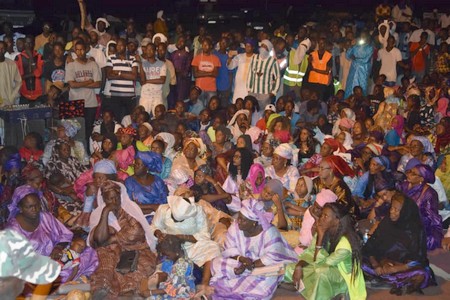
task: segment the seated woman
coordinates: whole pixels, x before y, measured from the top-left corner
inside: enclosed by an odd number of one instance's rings
[[[39,133],[35,132],[29,132],[25,137],[23,143],[23,145],[19,150],[20,155],[22,159],[23,160],[28,163],[31,162],[40,160],[43,154],[44,145],[42,136]]]
[[[426,233],[423,227],[419,210],[417,206],[412,199],[399,192],[395,192],[392,198],[392,202],[389,215],[383,219],[374,233],[363,247],[363,263],[362,267],[367,279],[372,279],[371,282],[384,282],[392,285],[391,293],[399,295],[404,293],[411,294],[431,285],[436,285],[435,277],[427,259]]]
[[[205,164],[205,160],[203,158],[206,151],[206,147],[203,142],[200,138],[189,138],[184,142],[183,149],[182,153],[174,159],[172,167],[172,172],[177,169],[182,169],[187,171],[189,176],[192,178],[194,177],[194,171],[201,165]]]
[[[268,267],[295,261],[296,255],[292,249],[287,243],[280,233],[271,223],[273,215],[265,211],[261,201],[252,200],[243,200],[241,209],[238,219],[229,228],[225,245],[225,249],[220,257],[213,260],[212,265],[212,276],[210,284],[214,289],[214,297],[221,299],[230,299],[238,295],[243,299],[271,299],[278,285],[282,278],[281,276],[251,276],[252,269],[268,266]],[[258,245],[266,245],[264,248]]]
[[[163,180],[168,178],[170,174],[172,167],[172,160],[167,157],[163,155],[165,150],[165,145],[163,141],[159,140],[153,140],[153,141],[150,147],[150,150],[161,155],[162,161],[163,163],[161,172],[156,173],[152,173],[152,174],[157,175]]]
[[[95,123],[94,124],[92,134],[89,140],[90,144],[89,146],[91,154],[98,149],[102,149],[102,143],[106,135],[110,136],[115,134],[122,126],[116,122],[114,118],[114,113],[109,110],[105,110],[102,115],[102,119]]]
[[[143,144],[145,146],[149,148],[150,148],[152,143],[154,139],[152,135],[153,128],[150,123],[146,122],[142,122],[144,123],[140,124],[137,130],[138,137],[139,139]]]
[[[109,159],[113,153],[113,152],[117,150],[118,141],[116,136],[117,135],[108,133],[103,135],[103,137],[100,149],[94,151],[91,155],[91,162],[92,166],[96,162],[102,159]]]
[[[255,158],[254,162],[256,163],[260,163],[264,168],[268,168],[272,163],[272,159],[274,151],[279,145],[280,143],[278,140],[274,138],[272,134],[268,134],[262,144],[261,149],[260,156],[256,158]]]
[[[265,172],[264,168],[261,164],[257,163],[253,163],[250,168],[247,178],[243,184],[242,182],[240,189],[241,199],[246,199],[250,198],[257,199],[262,192],[265,186]]]
[[[314,137],[314,131],[309,129],[305,127],[300,129],[300,132],[298,141],[296,144],[299,150],[298,156],[298,160],[299,164],[303,165],[305,163],[316,153],[320,152],[320,145],[316,139]]]
[[[404,173],[406,166],[410,159],[417,158],[421,163],[431,166],[429,167],[434,167],[434,150],[429,139],[423,136],[415,136],[410,139],[409,145],[409,153],[402,156],[398,164],[397,171]]]
[[[13,195],[11,204],[9,206],[10,213],[7,228],[17,231],[30,241],[35,251],[41,255],[48,256],[55,260],[61,258],[62,252],[71,241],[73,237],[73,233],[68,229],[52,215],[47,212],[42,212],[42,205],[38,195],[38,191],[35,188],[28,185],[24,185],[16,189]],[[80,263],[78,271],[72,279],[75,280],[82,276],[90,276],[96,269],[98,265],[97,253],[92,248],[88,247],[83,252],[80,257]],[[72,269],[65,269],[60,273],[61,281],[66,282],[72,274]]]
[[[232,162],[228,165],[228,172],[229,174],[222,186],[223,190],[232,196],[232,200],[230,204],[226,204],[230,212],[238,212],[240,209],[241,201],[239,193],[239,189],[241,185],[247,178],[250,168],[253,163],[253,158],[251,153],[248,149],[244,148],[239,148],[235,151]]]
[[[154,138],[156,140],[160,140],[164,142],[165,146],[163,155],[169,159],[173,162],[175,157],[177,153],[174,149],[174,146],[176,141],[174,135],[170,133],[166,132],[162,132],[157,134]]]
[[[141,281],[151,275],[155,271],[157,259],[155,253],[156,241],[151,232],[148,223],[137,204],[131,201],[127,195],[125,186],[119,182],[106,181],[102,186],[97,198],[98,207],[92,213],[90,219],[90,232],[88,238],[89,245],[96,249],[99,259],[99,266],[91,278],[91,288],[94,300],[113,298],[122,295],[133,293],[138,290]],[[125,274],[121,273],[115,269],[125,251],[137,251],[137,260],[136,269]]]
[[[126,127],[128,128],[120,128],[117,132],[118,139],[119,141],[117,149],[120,150],[124,150],[130,147],[133,147],[136,152],[139,151],[149,151],[149,148],[144,145],[141,141],[137,139],[137,130],[131,127]]]
[[[311,244],[298,258],[299,262],[288,266],[285,273],[285,281],[293,283],[298,290],[304,283],[304,288],[300,293],[307,299],[331,299],[336,296],[349,293],[350,299],[366,299],[367,294],[363,274],[361,270],[361,259],[360,240],[353,228],[351,215],[347,213],[347,209],[337,203],[326,203],[323,209],[317,225],[317,233]]]
[[[319,166],[322,160],[337,151],[341,152],[345,152],[343,146],[336,140],[332,138],[325,138],[323,143],[320,148],[320,152],[313,155],[310,158],[306,163],[299,168],[300,174],[309,176],[310,177],[314,177],[318,176],[319,170]]]
[[[8,219],[9,212],[8,210],[8,206],[11,202],[11,198],[13,193],[16,188],[22,184],[21,179],[22,165],[21,158],[18,152],[17,148],[11,146],[0,150],[1,157],[0,166],[1,168],[0,173],[1,177],[0,178],[0,230],[3,229]]]
[[[296,165],[297,154],[292,148],[290,144],[284,143],[278,146],[275,150],[273,156],[272,163],[273,164],[266,169],[266,176],[272,179],[277,179],[281,181],[284,188],[288,190],[289,192],[293,192],[297,183],[298,178],[300,177]]]
[[[313,203],[313,198],[311,194],[313,189],[313,184],[312,179],[306,176],[301,176],[297,181],[294,193],[292,194],[284,204],[286,208],[286,212],[292,223],[292,229],[299,230],[302,226],[302,218],[307,210]]]
[[[385,139],[387,146],[398,146],[403,142],[404,120],[403,116],[399,115],[395,115],[391,122],[391,127],[392,127],[386,134]]]
[[[420,213],[426,234],[427,244],[427,249],[432,250],[441,246],[441,241],[443,236],[442,219],[438,212],[439,204],[437,192],[429,185],[435,182],[435,176],[432,168],[427,165],[420,164],[406,169],[406,180],[398,186],[399,190],[403,192],[407,196],[414,200],[419,208]]]
[[[227,165],[232,159],[234,152],[233,148],[233,144],[231,141],[233,137],[231,133],[230,129],[223,125],[219,125],[215,130],[215,140],[212,144],[211,151],[212,149],[212,157],[214,164],[216,168],[215,176],[214,176],[216,180],[223,184],[228,175]]]
[[[212,241],[207,222],[206,215],[201,206],[197,205],[193,197],[188,198],[184,198],[177,196],[168,196],[168,204],[161,205],[156,212],[151,227],[153,234],[160,242],[166,235],[175,235],[181,239],[184,243],[184,248],[188,258],[193,261],[196,265],[203,268],[203,274],[201,284],[201,290],[207,289],[211,275],[210,267],[212,259],[220,255],[220,247],[216,242]]]
[[[153,152],[148,151],[146,152],[137,152],[134,162],[134,174],[126,179],[124,183],[127,189],[127,193],[131,200],[137,203],[145,215],[148,215],[156,211],[161,204],[167,203],[168,190],[163,180],[159,176],[150,174],[153,172],[159,173],[162,169],[162,161],[160,155]],[[147,220],[151,223],[151,217],[147,216]]]
[[[205,164],[198,167],[198,168],[195,172],[194,181],[194,185],[190,188],[193,192],[196,199],[198,198],[210,203],[213,207],[229,215],[227,204],[231,203],[231,196],[223,190],[220,184],[212,178],[212,171],[209,165]]]

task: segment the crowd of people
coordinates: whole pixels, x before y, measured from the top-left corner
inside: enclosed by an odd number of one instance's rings
[[[395,295],[422,293],[424,289],[437,283],[426,252],[450,246],[450,233],[444,234],[450,207],[450,53],[450,12],[435,12],[427,18],[415,14],[408,1],[382,2],[368,20],[344,20],[333,18],[295,28],[282,24],[257,31],[249,27],[224,31],[215,37],[202,26],[195,37],[181,25],[168,29],[163,11],[143,27],[130,19],[125,24],[99,17],[92,25],[84,1],[79,0],[81,24],[66,32],[56,32],[48,21],[44,23],[41,34],[35,37],[15,32],[10,23],[4,23],[0,37],[0,106],[39,104],[56,107],[75,101],[82,104],[82,118],[60,119],[53,138],[47,141],[43,132],[27,132],[22,145],[4,145],[0,152],[0,229],[11,238],[25,237],[35,252],[58,262],[61,272],[53,284],[41,285],[49,280],[32,280],[20,294],[51,293],[61,284],[70,282],[89,283],[93,299],[108,299],[132,295],[153,299],[271,299],[279,286],[300,292],[307,299],[366,299],[366,287],[387,288]],[[84,121],[84,138],[77,139]]]

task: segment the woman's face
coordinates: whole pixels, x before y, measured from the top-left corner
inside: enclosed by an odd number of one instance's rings
[[[198,149],[195,145],[195,144],[191,142],[184,148],[183,152],[186,157],[186,158],[191,159],[195,159],[197,157],[198,153]]]
[[[106,112],[104,113],[102,118],[104,123],[107,124],[111,123],[113,120],[113,118],[110,112]]]
[[[276,111],[279,112],[283,111],[284,109],[285,103],[284,99],[280,98],[276,103]]]
[[[70,146],[67,144],[62,144],[59,149],[59,154],[62,159],[66,159],[70,157]]]
[[[279,131],[283,130],[283,122],[279,121],[277,121],[274,126],[274,131]]]
[[[182,137],[186,131],[186,127],[182,124],[179,124],[176,128],[176,133],[179,133]]]
[[[19,204],[21,212],[23,217],[30,220],[35,220],[39,218],[41,210],[41,206],[40,201],[37,195],[35,194],[29,194],[22,199]]]
[[[120,133],[119,139],[122,145],[123,146],[127,146],[131,145],[131,144],[133,140],[133,136],[128,134],[122,133],[121,135]]]
[[[216,143],[221,144],[223,144],[225,141],[225,134],[221,131],[216,131],[215,134],[216,139]]]
[[[62,126],[58,126],[57,129],[57,138],[62,139],[66,139],[67,137],[65,130],[66,129]]]
[[[26,182],[30,185],[38,189],[41,187],[44,179],[42,172],[38,170],[34,170],[29,174],[29,178],[31,178]]]
[[[262,172],[258,172],[255,182],[256,187],[257,186],[260,186],[263,182],[264,178]]]
[[[233,165],[237,167],[240,166],[241,166],[241,153],[238,151],[236,151],[233,157]]]
[[[37,147],[37,143],[36,139],[32,136],[27,135],[25,138],[23,143],[25,148],[32,149],[36,149]]]
[[[248,118],[247,117],[245,114],[240,114],[236,119],[236,123],[237,123],[239,127],[244,126],[246,126]]]
[[[346,136],[344,132],[342,132],[338,134],[336,138],[337,142],[338,141],[342,144],[344,144],[345,138]]]
[[[302,129],[300,133],[300,141],[302,142],[306,142],[308,139],[309,135],[309,131],[306,129]]]
[[[327,207],[326,207],[322,209],[322,213],[319,219],[319,223],[326,231],[331,228],[337,228],[339,224],[339,221],[336,215],[331,208]]]
[[[151,151],[162,155],[163,154],[163,150],[164,150],[160,145],[160,143],[156,142],[157,143],[153,142],[151,146]]]
[[[410,144],[410,154],[414,157],[416,157],[422,154],[424,150],[423,146],[421,142],[417,140],[412,140]]]
[[[315,203],[310,207],[311,211],[310,211],[312,215],[316,216],[318,218],[321,216],[322,212],[322,208],[317,202],[313,202]]]
[[[219,117],[215,117],[212,123],[212,126],[215,131],[221,124],[222,123],[220,118]]]
[[[263,201],[272,201],[273,197],[276,194],[269,188],[270,187],[266,185],[261,193],[260,199]]]
[[[373,154],[371,150],[367,147],[364,147],[361,152],[361,157],[364,162],[366,162],[370,160],[372,158]]]
[[[391,127],[394,128],[398,125],[398,121],[397,118],[394,117],[391,121]]]
[[[148,173],[148,169],[140,158],[136,158],[134,161],[134,171],[135,175],[140,176],[144,175]]]
[[[139,124],[138,131],[138,135],[141,140],[145,139],[150,136],[150,132],[148,128],[145,126],[141,124],[140,126]]]
[[[114,207],[114,211],[119,211],[121,206],[121,202],[120,193],[118,193],[114,190],[110,190],[103,193],[103,199],[106,206],[111,205]]]
[[[353,134],[356,135],[362,134],[362,126],[360,122],[356,122],[353,127]]]
[[[261,149],[261,153],[266,157],[272,157],[273,155],[274,149],[270,144],[269,142],[264,142],[262,145]]]
[[[239,98],[240,99],[237,99],[235,103],[237,110],[239,110],[243,109],[244,105],[244,103],[243,99]]]
[[[445,127],[442,123],[438,123],[436,126],[436,134],[439,135],[443,135],[445,132]]]
[[[240,137],[237,140],[236,146],[238,147],[236,148],[244,148],[246,147],[246,143],[244,138]]]
[[[198,170],[195,173],[194,180],[195,184],[200,185],[204,183],[205,181],[205,175],[202,171]]]
[[[277,154],[273,154],[272,159],[272,164],[275,170],[281,170],[285,165],[286,167],[287,160],[288,159],[284,158]]]
[[[104,139],[102,143],[102,147],[103,151],[110,153],[112,151],[116,149],[113,149],[113,144],[111,140],[107,138],[105,139]]]
[[[332,151],[332,149],[327,143],[323,143],[320,150],[320,153],[322,157],[326,157],[330,155],[331,155]]]
[[[392,198],[395,193],[395,190],[393,191],[385,189],[383,190],[382,190],[377,193],[378,197],[384,201],[386,203],[391,203]]]
[[[93,173],[93,179],[94,185],[98,188],[102,187],[107,180],[108,180],[108,178],[107,174],[101,173]]]
[[[245,100],[244,108],[252,113],[254,108],[253,103],[251,100],[247,100],[246,102]]]
[[[326,180],[330,178],[333,174],[332,169],[328,163],[324,161],[322,161],[319,166],[319,176],[322,180]]]
[[[365,120],[364,123],[367,129],[371,128],[374,124],[372,119],[369,118]]]
[[[308,191],[305,180],[303,178],[299,178],[296,185],[295,190],[299,197],[305,197],[307,195]]]
[[[403,206],[403,202],[402,201],[394,200],[396,201],[392,201],[390,209],[390,219],[394,222],[398,221],[398,220],[400,216],[401,210]]]
[[[407,181],[413,186],[419,184],[424,180],[422,176],[420,174],[417,168],[413,168],[407,171],[406,172]]]
[[[383,166],[379,164],[374,160],[376,159],[371,159],[369,166],[369,171],[371,175],[377,174],[382,171],[383,167]]]
[[[240,230],[244,232],[248,232],[252,230],[255,226],[255,223],[257,222],[248,219],[241,213],[239,213],[237,220],[238,226]]]

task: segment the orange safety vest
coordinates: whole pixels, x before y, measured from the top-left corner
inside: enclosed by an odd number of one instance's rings
[[[311,53],[312,59],[312,67],[319,70],[326,71],[327,67],[327,64],[332,57],[331,53],[327,51],[325,51],[324,56],[323,54],[322,59],[319,59],[319,56],[318,51],[314,51]],[[309,76],[309,80],[307,80],[311,83],[315,83],[319,84],[328,85],[331,83],[331,73],[329,74],[321,74],[311,70]]]

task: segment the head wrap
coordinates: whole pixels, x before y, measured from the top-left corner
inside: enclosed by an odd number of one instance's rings
[[[151,39],[146,37],[147,38],[143,38],[141,41],[141,47],[145,47],[149,45],[149,44],[153,42],[152,41]]]
[[[344,135],[345,133],[345,137],[344,141],[343,146],[347,151],[352,149],[353,141],[352,135],[348,132],[347,131],[343,131]]]
[[[8,206],[9,213],[8,220],[9,220],[15,217],[19,212],[19,204],[23,198],[30,194],[37,194],[39,198],[40,194],[39,191],[31,186],[27,184],[18,187],[15,189],[11,199],[11,202]]]
[[[185,198],[178,196],[168,196],[167,199],[168,204],[171,210],[172,215],[175,220],[178,221],[183,221],[189,218],[195,217],[197,214],[197,206],[195,205],[195,201],[194,197],[186,198]]]
[[[434,149],[429,139],[424,136],[415,136],[411,139],[414,140],[416,140],[422,143],[424,149],[424,153],[429,153],[434,154]]]
[[[271,179],[267,181],[266,186],[273,192],[279,196],[280,200],[284,199],[283,198],[283,185],[281,181],[277,179]]]
[[[302,176],[297,180],[304,180],[305,184],[307,188],[307,192],[306,196],[303,197],[308,199],[311,194],[313,189],[313,182],[311,178],[307,176]]]
[[[170,176],[170,178],[177,186],[180,185],[185,184],[190,188],[194,183],[192,179],[189,175],[185,169],[181,168],[176,168],[178,169],[172,169]]]
[[[407,163],[405,167],[405,172],[410,170],[418,165],[422,164],[420,160],[416,158],[411,158]]]
[[[249,112],[249,111],[245,109],[240,109],[242,110],[237,111],[233,116],[229,122],[228,125],[233,126],[236,122],[237,117],[241,114],[243,114],[247,116],[248,119],[250,113]]]
[[[284,158],[289,160],[293,159],[293,150],[290,144],[286,143],[282,143],[282,144],[275,148],[274,153]]]
[[[119,128],[117,132],[117,134],[125,134],[133,136],[136,136],[137,132],[133,127],[127,127],[125,128]]]
[[[404,120],[403,116],[399,115],[397,115],[394,117],[397,121],[397,123],[393,128],[396,132],[400,138],[402,138],[404,127]]]
[[[17,153],[10,155],[10,156],[6,162],[4,163],[3,168],[4,171],[10,171],[14,169],[16,169],[20,170],[22,167],[21,158],[19,153]]]
[[[435,175],[433,169],[429,166],[424,164],[420,164],[414,167],[418,170],[418,171],[421,177],[423,177],[425,183],[433,184],[435,181],[436,180]]]
[[[117,45],[117,42],[113,40],[110,40],[107,44],[105,50],[106,58],[109,58],[111,56],[109,52],[109,46],[112,44]]]
[[[135,157],[141,159],[144,165],[148,168],[149,172],[156,173],[161,173],[162,171],[162,167],[163,163],[162,160],[161,155],[158,154],[154,152],[148,151],[142,152],[144,151],[138,151]]]
[[[340,142],[333,138],[325,138],[324,140],[324,144],[326,144],[330,146],[334,152],[338,151],[339,152],[346,152],[346,150]]]
[[[265,172],[264,168],[261,164],[257,163],[254,163],[250,168],[249,173],[246,180],[251,183],[252,189],[254,194],[260,194],[262,191],[265,185]],[[262,182],[259,186],[256,185],[256,181],[258,177],[259,174],[262,174],[263,181]]]
[[[269,117],[266,123],[266,128],[270,128],[271,125],[273,121],[277,118],[281,116],[280,114],[276,113],[272,113]]]
[[[266,106],[264,110],[266,110],[264,111],[269,110],[273,112],[276,113],[276,108],[273,104],[269,104],[267,105]]]
[[[315,201],[322,207],[326,204],[336,202],[336,201],[338,198],[336,194],[330,190],[328,189],[323,189],[316,195],[316,199]]]
[[[164,13],[164,11],[163,10],[159,10],[157,13],[157,19],[160,19],[164,21],[164,19],[162,17]]]
[[[135,155],[135,151],[134,147],[131,146],[125,149],[115,151],[115,156],[117,160],[120,169],[125,170],[133,163]]]
[[[98,24],[99,22],[103,22],[105,23],[105,27],[107,28],[110,27],[110,23],[105,19],[107,18],[97,18],[96,22],[96,26],[95,26],[97,31],[99,31],[98,28]]]
[[[273,49],[273,45],[269,40],[265,39],[261,41],[261,44],[263,44],[267,46],[269,52],[271,52]]]
[[[388,172],[391,171],[390,168],[390,160],[385,156],[379,155],[381,156],[376,156],[372,158],[377,164],[384,167]]]
[[[198,157],[202,157],[205,153],[207,149],[206,150],[206,146],[200,138],[189,138],[185,143],[183,149],[184,150],[188,145],[192,143],[197,147],[198,151]]]
[[[376,193],[377,193],[383,190],[391,190],[395,189],[395,181],[391,178],[378,178],[375,182],[374,188]]]
[[[244,40],[244,44],[250,44],[253,48],[254,49],[255,49],[257,45],[256,41],[252,38],[248,37],[245,37]]]
[[[384,49],[387,45],[387,41],[390,34],[390,26],[388,21],[386,20],[384,20],[383,23],[379,24],[378,27],[379,34],[378,37],[379,42],[383,45],[383,47]],[[382,26],[384,26],[386,27],[386,31],[384,35],[383,36],[380,32],[380,30]]]
[[[381,155],[381,154],[383,147],[382,145],[375,143],[369,143],[371,144],[367,144],[366,147],[370,149],[373,154],[377,156]]]
[[[158,33],[154,35],[152,39],[152,43],[155,43],[156,38],[160,38],[160,42],[162,43],[166,43],[167,42],[167,38],[164,34],[160,33]]]
[[[76,137],[75,136],[81,128],[81,126],[79,122],[75,119],[64,119],[62,120],[61,121],[61,126],[63,126],[65,130],[65,134],[70,138]]]
[[[341,118],[339,122],[339,126],[341,126],[348,129],[352,129],[355,123],[355,121],[351,119],[347,118]]]
[[[288,143],[291,137],[290,131],[288,130],[281,130],[279,131],[275,131],[273,134],[273,138],[277,139],[278,140],[282,143]]]
[[[146,127],[149,131],[151,133],[153,130],[153,128],[150,123],[146,122],[145,122],[140,125],[142,125]]]
[[[273,214],[265,211],[263,202],[252,199],[242,201],[242,206],[240,212],[243,216],[252,221],[256,221],[262,226],[263,230],[267,230],[271,225],[273,218]]]
[[[152,251],[156,251],[156,238],[155,238],[148,222],[143,214],[141,209],[135,202],[131,201],[129,197],[125,186],[121,183],[117,182],[112,182],[120,187],[121,207],[125,212],[136,220],[140,223],[144,231],[147,243]],[[103,199],[102,191],[99,189],[97,196],[97,208],[91,213],[89,222],[89,226],[91,229],[97,226],[101,218],[104,207],[106,206]],[[113,212],[110,212],[108,216],[108,225],[112,227],[117,231],[121,231],[121,227],[116,217]],[[91,230],[87,239],[89,245],[90,236],[94,232]]]
[[[211,168],[208,164],[205,164],[198,166],[197,170],[200,171],[206,175],[211,176],[212,176],[212,172]]]
[[[339,156],[335,155],[331,155],[323,159],[332,169],[335,176],[343,177],[345,176],[354,177],[355,175],[354,171],[349,166],[345,160]]]
[[[95,163],[93,170],[93,173],[112,174],[117,174],[117,170],[114,162],[108,159],[103,159]]]
[[[170,133],[165,132],[161,132],[155,136],[155,140],[156,139],[159,137],[168,145],[165,147],[164,156],[168,157],[166,155],[173,151],[173,147],[175,143],[175,137]]]
[[[356,117],[355,113],[352,109],[348,108],[344,108],[343,111],[345,113],[346,117],[347,118],[353,121],[356,121]]]

